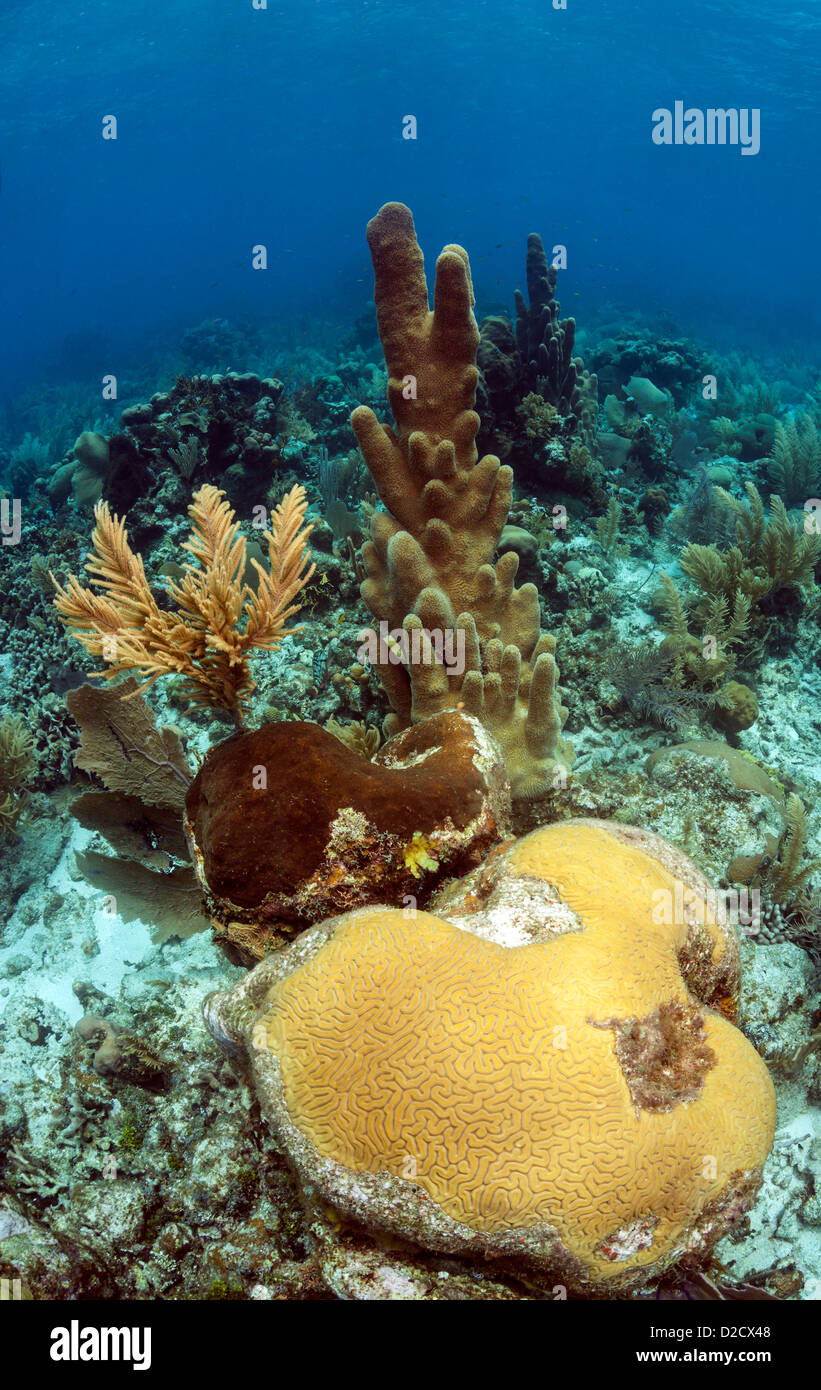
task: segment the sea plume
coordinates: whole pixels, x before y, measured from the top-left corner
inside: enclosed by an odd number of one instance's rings
[[[127,672],[137,672],[144,682],[132,694],[140,693],[165,674],[182,676],[187,694],[194,704],[227,709],[241,727],[243,704],[254,687],[248,660],[253,649],[273,649],[296,628],[285,625],[299,609],[297,597],[314,572],[306,547],[311,528],[303,526],[307,504],[304,489],[297,484],[283,497],[261,538],[268,546],[268,569],[251,559],[259,577],[256,591],[246,582],[247,542],[222,491],[206,484],[194,494],[189,510],[192,524],[191,536],[183,547],[193,559],[184,563],[181,577],[168,582],[167,593],[175,609],[160,608],[151,592],[141,558],[130,548],[125,523],[103,502],[96,503],[92,553],[84,566],[100,593],[84,587],[74,575],[63,588],[52,576],[56,591],[55,606],[69,630],[91,655],[101,658],[107,665],[104,677],[110,681]]]

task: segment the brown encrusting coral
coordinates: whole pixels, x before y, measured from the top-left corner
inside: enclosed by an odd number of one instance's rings
[[[113,680],[123,673],[137,671],[143,679],[142,691],[164,675],[180,674],[187,695],[194,704],[227,709],[241,726],[243,705],[254,686],[248,661],[252,650],[273,649],[294,629],[285,624],[299,609],[296,597],[315,571],[305,555],[310,527],[302,529],[307,505],[303,488],[293,487],[273,514],[271,530],[259,533],[267,543],[268,568],[251,559],[258,581],[253,587],[246,582],[248,546],[232,510],[219,490],[208,484],[195,493],[189,510],[193,531],[184,546],[195,562],[185,562],[179,579],[169,579],[167,591],[177,610],[161,609],[150,590],[141,558],[131,550],[124,521],[112,514],[104,501],[95,505],[94,553],[85,566],[103,594],[84,588],[72,574],[65,588],[54,580],[57,595],[54,604],[73,636],[92,654],[106,662],[105,680]]]
[[[479,339],[467,253],[459,246],[447,246],[438,258],[433,311],[429,307],[422,252],[417,242],[411,213],[403,204],[387,203],[367,226],[374,267],[378,325],[389,373],[388,393],[396,429],[382,425],[368,406],[355,409],[351,421],[386,511],[375,511],[363,553],[366,575],[361,594],[376,619],[408,638],[407,661],[395,665],[383,651],[375,659],[394,712],[389,725],[392,731],[446,709],[462,707],[481,720],[502,745],[515,796],[536,796],[560,781],[573,755],[560,735],[566,715],[560,703],[554,637],[541,633],[538,594],[533,583],[514,588],[519,560],[510,550],[493,563],[511,503],[512,471],[491,454],[479,459],[475,443],[480,420],[473,409],[478,375],[475,363]],[[446,664],[430,634],[462,647],[464,661]]]
[[[446,712],[394,737],[369,761],[320,726],[306,722],[283,722],[234,736],[211,750],[187,796],[186,831],[218,939],[249,963],[323,916],[375,901],[424,900],[444,873],[461,873],[509,831],[509,791],[496,747],[477,722],[458,712]]]

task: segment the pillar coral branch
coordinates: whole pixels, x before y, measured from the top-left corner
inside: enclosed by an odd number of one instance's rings
[[[369,223],[367,233],[374,266],[378,326],[389,374],[388,396],[396,428],[385,425],[364,405],[353,412],[352,425],[386,511],[376,512],[363,554],[366,575],[360,592],[376,619],[420,636],[410,646],[415,656],[402,665],[385,662],[378,668],[393,710],[386,726],[392,732],[447,709],[462,708],[480,719],[502,746],[515,797],[532,797],[549,789],[572,761],[572,749],[560,736],[567,712],[560,703],[554,637],[541,633],[538,593],[533,583],[515,588],[519,559],[511,551],[494,560],[511,503],[513,471],[491,454],[479,459],[475,442],[480,422],[473,408],[478,377],[476,356],[479,339],[468,256],[460,245],[447,245],[438,258],[432,310],[429,305],[423,258],[409,208],[390,202]],[[464,643],[464,671],[445,666],[426,633],[451,631]]]

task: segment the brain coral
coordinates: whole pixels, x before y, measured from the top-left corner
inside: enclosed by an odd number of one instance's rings
[[[762,1059],[729,1020],[738,985],[736,934],[710,911],[710,886],[676,849],[646,832],[594,821],[572,821],[542,829],[491,854],[483,866],[438,895],[435,913],[370,907],[329,920],[250,973],[230,994],[210,997],[205,1018],[224,1046],[245,1049],[264,1112],[304,1183],[360,1228],[397,1233],[422,1247],[527,1266],[588,1295],[623,1293],[685,1257],[703,1258],[752,1202],[774,1131],[774,1091]]]

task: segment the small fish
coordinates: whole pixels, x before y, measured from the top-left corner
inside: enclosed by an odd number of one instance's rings
[[[327,674],[327,660],[328,656],[327,649],[317,649],[314,654],[313,659],[313,676],[315,686],[318,694],[322,690],[326,682]]]

